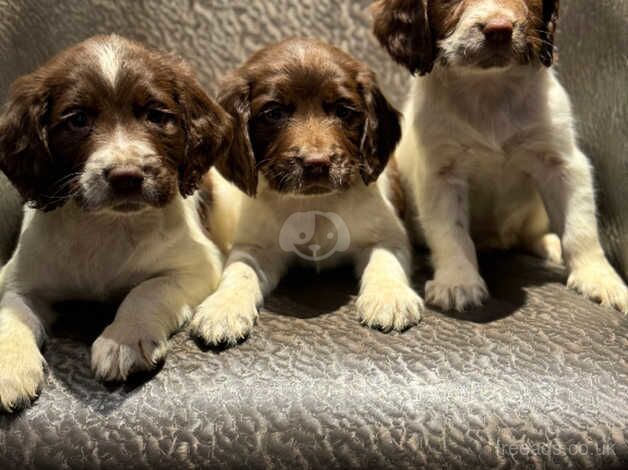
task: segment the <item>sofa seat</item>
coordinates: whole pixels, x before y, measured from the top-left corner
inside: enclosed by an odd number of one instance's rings
[[[624,359],[628,340],[628,321],[622,315],[589,302],[564,287],[564,270],[523,255],[496,253],[481,257],[481,267],[493,297],[485,308],[456,316],[427,310],[422,324],[403,333],[386,334],[359,325],[353,303],[358,284],[349,270],[330,271],[319,276],[305,272],[293,272],[266,303],[252,337],[236,347],[224,350],[203,350],[183,331],[174,336],[165,366],[152,377],[139,377],[125,385],[105,385],[94,379],[89,368],[89,344],[111,317],[111,307],[64,304],[62,317],[44,351],[49,367],[48,382],[35,405],[15,416],[0,416],[0,460],[5,468],[417,468],[628,468],[628,365]],[[430,274],[424,257],[418,257],[415,283],[420,289]]]

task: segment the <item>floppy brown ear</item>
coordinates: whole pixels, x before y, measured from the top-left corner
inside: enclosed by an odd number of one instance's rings
[[[418,71],[421,75],[427,74],[432,70],[436,54],[428,17],[428,0],[378,0],[371,7],[374,21],[373,26],[373,32],[379,41],[386,49],[395,61],[406,67],[413,74]]]
[[[555,33],[559,16],[559,0],[543,0],[543,26],[541,32],[542,45],[540,53],[540,59],[543,65],[549,67],[553,64],[554,58],[554,41]]]
[[[199,185],[202,178],[216,161],[222,159],[227,154],[232,139],[233,129],[232,121],[228,114],[214,101],[206,94],[197,81],[189,72],[180,77],[182,81],[179,86],[181,103],[184,115],[184,126],[186,134],[186,148],[184,157],[179,165],[179,188],[182,195],[187,196],[193,193]]]
[[[67,200],[64,196],[69,189],[59,185],[64,175],[61,169],[53,165],[53,159],[48,147],[46,122],[49,105],[48,91],[38,76],[31,74],[18,78],[11,87],[8,102],[0,117],[0,168],[20,193],[23,199],[33,207],[45,210],[51,210],[63,204]]]
[[[250,87],[247,81],[235,73],[223,81],[222,91],[219,95],[218,101],[231,116],[234,121],[234,130],[232,143],[229,154],[217,163],[217,167],[221,174],[248,195],[254,197],[257,191],[258,177],[256,161],[249,134],[249,123],[251,116]]]
[[[399,113],[386,99],[377,85],[376,78],[372,72],[365,72],[358,79],[361,85],[366,112],[366,116],[361,146],[361,152],[366,162],[361,169],[362,180],[367,184],[374,182],[385,168],[401,137],[400,117]]]

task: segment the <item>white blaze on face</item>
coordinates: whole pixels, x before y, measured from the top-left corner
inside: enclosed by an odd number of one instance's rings
[[[115,86],[116,79],[121,65],[121,50],[115,40],[110,40],[109,42],[99,45],[97,52],[97,57],[103,77],[113,86]]]

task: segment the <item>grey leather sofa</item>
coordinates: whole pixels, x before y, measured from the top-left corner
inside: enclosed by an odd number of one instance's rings
[[[557,468],[628,468],[628,318],[593,304],[564,288],[565,272],[523,255],[494,253],[483,256],[480,264],[494,299],[483,309],[454,317],[429,310],[420,326],[401,334],[385,334],[359,326],[352,303],[357,283],[350,272],[341,270],[317,277],[305,272],[292,273],[267,303],[252,337],[235,349],[202,350],[183,332],[175,336],[166,366],[153,377],[141,377],[126,385],[108,386],[95,381],[89,369],[89,344],[112,316],[108,306],[68,305],[47,346],[48,382],[35,406],[15,416],[0,415],[0,468]],[[93,34],[114,31],[164,49],[177,51],[195,64],[205,85],[212,91],[216,79],[261,45],[291,35],[318,36],[332,41],[373,65],[394,102],[401,104],[408,76],[388,59],[369,33],[368,0],[190,0],[186,1],[0,0],[0,100],[4,99],[9,83],[60,49]],[[607,251],[625,275],[628,271],[628,208],[627,99],[628,3],[623,0],[563,0],[559,39],[559,73],[573,98],[583,145],[596,166],[601,219]],[[3,181],[0,185],[0,257],[10,249],[20,215],[15,196]],[[430,274],[424,254],[417,254],[416,286],[420,291]]]

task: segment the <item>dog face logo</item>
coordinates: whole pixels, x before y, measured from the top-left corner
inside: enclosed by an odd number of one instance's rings
[[[311,261],[322,261],[339,252],[347,251],[350,246],[350,234],[347,226],[340,216],[334,213],[317,211],[296,212],[286,219],[279,234],[279,245],[282,250],[294,253],[301,258]]]

